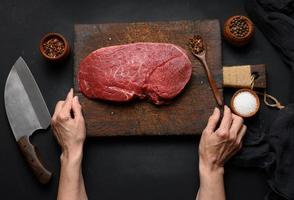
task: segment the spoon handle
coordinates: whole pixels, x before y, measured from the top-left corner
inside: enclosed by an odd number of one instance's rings
[[[208,66],[205,58],[201,58],[201,60],[205,68],[205,69],[208,79],[210,86],[213,92],[213,93],[218,105],[221,106],[223,106],[223,100],[221,95],[216,85],[216,84],[215,80],[214,80],[210,70]]]

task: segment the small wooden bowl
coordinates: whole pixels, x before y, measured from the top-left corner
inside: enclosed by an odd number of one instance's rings
[[[249,89],[241,89],[236,92],[235,93],[231,99],[230,104],[231,109],[235,114],[240,116],[244,118],[248,118],[254,116],[258,111],[260,107],[260,103],[259,98],[256,93]],[[248,92],[254,96],[256,100],[257,106],[255,111],[250,113],[249,115],[242,115],[236,111],[235,107],[234,106],[234,100],[236,96],[240,93],[242,92]]]
[[[232,16],[229,18],[227,20],[224,24],[223,31],[224,38],[230,43],[236,46],[242,46],[248,43],[252,38],[254,34],[254,27],[253,23],[248,17],[240,15],[235,15],[237,16]],[[237,36],[232,32],[231,31],[230,26],[233,20],[237,19],[235,18],[242,18],[248,26],[248,31],[244,36],[240,37],[241,36]]]
[[[61,34],[57,33],[48,33],[42,38],[39,45],[39,49],[41,54],[46,60],[51,61],[57,62],[65,60],[68,56],[70,52],[70,47],[68,42],[67,41]],[[46,52],[43,45],[45,43],[51,39],[52,39],[55,38],[62,42],[64,44],[64,48],[63,52],[59,55],[55,57],[52,57],[47,54],[46,53]]]

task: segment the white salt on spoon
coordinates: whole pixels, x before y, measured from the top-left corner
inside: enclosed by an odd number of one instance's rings
[[[235,113],[236,114],[242,117],[250,117],[256,114],[259,109],[260,104],[259,99],[255,92],[251,91],[253,90],[245,89],[240,89],[242,90],[238,90],[234,95],[231,101],[231,107],[232,109]]]

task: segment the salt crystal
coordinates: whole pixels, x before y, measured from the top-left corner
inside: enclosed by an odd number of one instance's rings
[[[258,104],[255,96],[249,92],[245,91],[246,92],[241,92],[235,96],[234,101],[233,99],[233,104],[235,111],[239,114],[243,116],[247,116],[256,111]]]

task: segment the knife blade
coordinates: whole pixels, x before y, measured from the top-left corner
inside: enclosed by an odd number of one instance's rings
[[[30,142],[29,138],[36,130],[49,128],[51,116],[37,84],[33,76],[23,58],[20,56],[13,66],[6,81],[4,95],[4,99],[6,112],[9,123],[15,138],[23,155],[39,181],[44,184],[49,182],[52,176],[51,172],[46,169],[41,162],[34,146]]]

